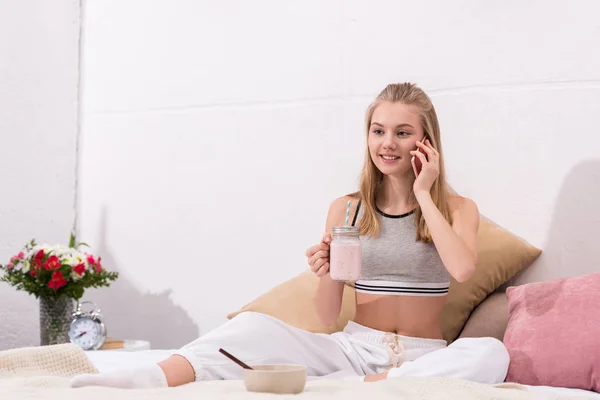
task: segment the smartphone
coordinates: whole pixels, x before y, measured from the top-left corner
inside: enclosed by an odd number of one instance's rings
[[[417,177],[420,173],[422,168],[422,164],[419,157],[413,156],[412,158],[412,162],[414,167],[415,177]],[[427,154],[422,151],[419,147],[415,149],[425,155],[427,158]],[[425,137],[421,140],[421,143],[425,143],[424,142],[427,138],[427,136],[423,136]]]

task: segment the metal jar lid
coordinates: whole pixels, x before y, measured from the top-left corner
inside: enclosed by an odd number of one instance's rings
[[[332,228],[332,232],[333,234],[346,235],[358,235],[360,232],[360,227],[354,226],[333,226]]]

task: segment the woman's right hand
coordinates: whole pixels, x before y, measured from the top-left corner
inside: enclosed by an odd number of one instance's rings
[[[308,263],[312,272],[316,274],[319,277],[321,277],[328,273],[330,265],[329,262],[329,254],[331,238],[330,234],[326,233],[323,237],[321,242],[311,247],[306,251],[306,255],[308,259]]]

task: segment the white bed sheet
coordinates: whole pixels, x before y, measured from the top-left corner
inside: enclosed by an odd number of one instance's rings
[[[149,350],[130,352],[132,351],[101,351],[91,351],[85,352],[90,360],[101,373],[123,368],[134,368],[158,362],[165,359],[174,353],[176,350]],[[594,398],[600,399],[600,393],[593,392],[579,389],[563,388],[559,387],[537,386],[523,385],[532,391],[550,394],[554,396],[572,396]]]
[[[531,391],[535,392],[548,393],[554,396],[563,396],[584,397],[598,399],[600,399],[600,393],[580,389],[564,388],[560,387],[538,386],[522,385],[527,387]]]

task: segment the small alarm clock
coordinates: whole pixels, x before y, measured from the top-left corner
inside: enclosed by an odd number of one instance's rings
[[[69,337],[71,342],[79,346],[84,350],[97,350],[101,348],[105,341],[107,336],[107,330],[102,320],[102,316],[94,303],[89,301],[86,301],[79,304],[76,311],[73,314],[73,319],[70,326]],[[93,311],[82,311],[81,306],[86,303],[94,306]]]

